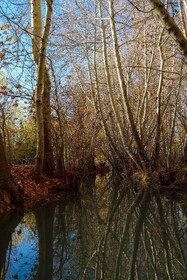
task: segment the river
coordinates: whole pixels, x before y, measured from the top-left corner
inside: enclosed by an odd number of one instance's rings
[[[0,280],[10,280],[15,279],[62,280],[131,280],[135,279],[140,280],[183,280],[187,279],[187,201],[185,195],[174,191],[162,192],[141,187],[120,181],[116,178],[98,177],[88,178],[81,184],[79,191],[57,193],[52,201],[43,201],[27,211],[20,209],[13,213],[0,216]]]

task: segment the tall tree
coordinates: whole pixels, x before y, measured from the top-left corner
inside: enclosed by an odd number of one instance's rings
[[[147,156],[142,142],[137,130],[137,128],[134,120],[132,111],[128,97],[123,71],[120,54],[119,49],[119,45],[116,31],[115,18],[114,6],[114,2],[113,0],[109,0],[110,23],[113,41],[113,45],[114,51],[115,61],[117,72],[119,83],[120,86],[122,99],[124,104],[124,108],[126,108],[127,116],[128,119],[131,127],[131,132],[137,147],[137,152],[141,162],[142,168],[146,171],[148,171],[149,165],[149,160]]]
[[[36,107],[37,129],[37,148],[36,161],[34,173],[34,178],[39,179],[43,171],[45,171],[47,175],[52,175],[53,170],[54,166],[53,161],[53,157],[51,139],[51,132],[50,95],[50,89],[51,87],[50,78],[46,64],[46,54],[48,38],[50,30],[51,24],[52,12],[53,0],[46,0],[46,15],[43,33],[42,35],[42,7],[41,0],[32,0],[31,2],[32,12],[31,10],[32,18],[33,38],[32,43],[32,47],[33,55],[37,70],[37,78],[36,101]]]

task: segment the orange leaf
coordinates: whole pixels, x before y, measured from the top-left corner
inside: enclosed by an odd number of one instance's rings
[[[7,24],[6,24],[2,26],[1,29],[2,30],[6,30],[7,26]]]
[[[19,84],[17,84],[16,83],[15,88],[20,89],[18,88],[22,88],[23,87]]]
[[[8,37],[7,35],[6,40],[7,41],[11,41],[12,39],[12,37]]]
[[[4,53],[0,53],[0,59],[3,58],[5,54]]]

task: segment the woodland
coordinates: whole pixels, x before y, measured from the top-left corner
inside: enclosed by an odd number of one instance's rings
[[[34,201],[47,196],[56,189],[75,188],[82,178],[89,174],[110,171],[114,172],[122,177],[140,181],[150,186],[186,189],[187,183],[187,32],[187,0],[141,0],[34,0],[0,0],[0,212],[6,211],[19,203]]]

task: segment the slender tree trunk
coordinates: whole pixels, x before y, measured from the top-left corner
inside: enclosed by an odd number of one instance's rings
[[[99,13],[101,20],[100,19],[101,24],[103,49],[103,60],[105,72],[106,79],[108,91],[109,93],[109,98],[111,106],[111,109],[113,113],[115,118],[114,119],[117,130],[119,133],[122,144],[125,151],[128,155],[136,164],[140,169],[144,169],[141,165],[141,164],[142,163],[138,164],[138,160],[134,155],[132,151],[130,150],[125,141],[126,136],[126,132],[125,132],[122,120],[116,100],[116,96],[114,94],[112,84],[111,76],[109,68],[108,55],[107,49],[106,32],[106,28],[104,24],[102,8],[102,0],[100,0],[99,3]]]
[[[166,9],[164,4],[159,0],[148,0],[149,2],[153,7],[155,12],[158,16],[163,26],[168,32],[171,37],[175,42],[183,54],[187,62],[187,37],[186,39],[183,33],[177,25],[172,17],[171,17]],[[185,0],[184,4],[186,5],[186,0]]]
[[[181,65],[181,74],[179,78],[179,82],[178,89],[175,99],[175,105],[173,115],[171,126],[171,130],[169,138],[169,144],[167,158],[167,168],[170,169],[171,167],[171,161],[172,155],[173,145],[175,130],[175,126],[176,122],[177,114],[178,105],[179,95],[181,91],[182,78],[183,66],[183,62]]]
[[[51,126],[51,117],[50,98],[51,85],[49,73],[47,67],[45,67],[44,82],[43,101],[43,111],[44,131],[44,171],[46,175],[50,177],[51,176],[53,175],[54,167],[54,162],[52,145]]]
[[[185,117],[180,113],[179,112],[179,117],[182,125],[185,131],[185,137],[184,142],[183,155],[181,160],[183,164],[184,163],[187,164],[187,121],[186,117]]]
[[[185,5],[184,7],[183,9],[183,5],[184,5],[186,4],[182,2],[184,1],[182,0],[178,0],[180,12],[180,16],[182,23],[183,27],[183,31],[185,35],[186,39],[187,37],[187,28],[185,15]]]
[[[59,128],[59,133],[60,137],[59,138],[60,140],[58,145],[58,139],[57,142],[57,158],[56,156],[57,164],[57,171],[63,173],[65,169],[65,128],[64,126],[65,114],[59,100],[57,82],[55,72],[52,63],[51,64],[51,69],[54,83],[55,87],[54,94],[56,107],[56,111]],[[58,135],[58,132],[57,133]]]
[[[92,92],[94,103],[94,107],[95,105],[96,112],[100,113],[101,117],[102,126],[109,143],[110,146],[116,156],[118,156],[116,145],[114,143],[109,131],[108,127],[106,123],[103,106],[102,105],[101,96],[99,86],[98,75],[97,71],[96,54],[96,34],[97,36],[96,22],[94,22],[94,39],[93,58],[93,64],[95,79],[95,90],[96,92],[94,97],[94,91]],[[96,14],[96,11],[95,12]]]
[[[153,152],[153,167],[157,168],[159,167],[160,153],[160,145],[161,127],[161,96],[163,85],[163,76],[164,62],[162,46],[161,45],[162,43],[163,29],[160,35],[159,45],[160,59],[160,74],[159,81],[156,98],[156,104],[157,102],[156,111],[156,131],[155,140],[155,144]]]
[[[128,98],[127,93],[126,85],[125,82],[121,63],[121,59],[119,51],[119,47],[118,40],[116,32],[116,28],[114,16],[114,2],[113,0],[109,0],[110,23],[112,32],[113,44],[115,59],[118,77],[122,98],[124,105],[126,108],[127,115],[131,128],[132,135],[136,144],[137,148],[137,152],[139,156],[144,172],[149,170],[149,160],[147,156],[142,142],[139,135],[135,124],[133,115]]]
[[[44,131],[43,112],[42,93],[43,89],[44,79],[44,64],[41,64],[39,70],[38,80],[37,84],[36,103],[36,110],[37,130],[37,147],[36,156],[34,173],[33,175],[34,179],[39,180],[43,172],[44,152]]]

